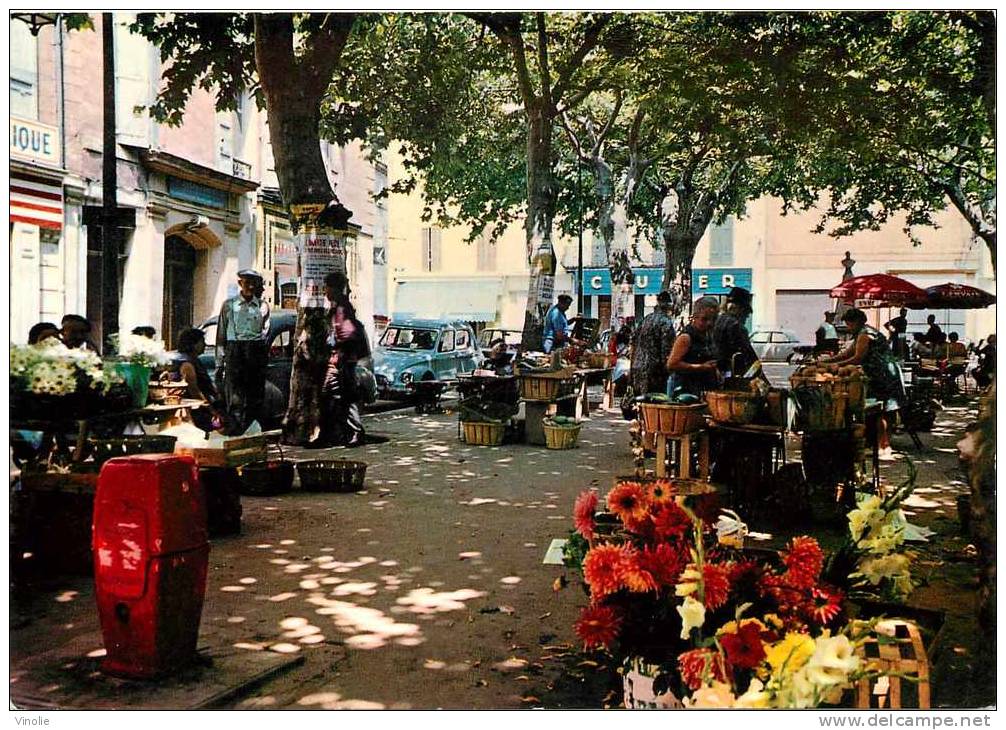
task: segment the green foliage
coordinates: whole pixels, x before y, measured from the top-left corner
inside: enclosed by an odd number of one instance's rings
[[[67,31],[84,30],[94,30],[94,23],[90,14],[84,13],[64,13],[60,16]]]
[[[130,30],[141,35],[158,47],[162,61],[166,64],[162,73],[163,85],[151,110],[152,116],[160,122],[173,126],[181,125],[186,102],[194,88],[210,90],[217,94],[217,107],[222,110],[234,110],[241,91],[251,88],[260,109],[264,104],[260,89],[255,86],[256,73],[254,47],[254,32],[252,15],[242,13],[204,13],[139,13]]]

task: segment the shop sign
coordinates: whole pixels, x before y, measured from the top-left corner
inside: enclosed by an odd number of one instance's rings
[[[10,116],[10,144],[9,153],[17,157],[26,158],[59,166],[60,162],[60,142],[59,131],[54,127]]]
[[[177,199],[210,207],[221,208],[227,208],[227,193],[223,191],[184,179],[168,176],[167,180],[168,194]]]
[[[752,270],[748,268],[704,268],[692,270],[692,294],[693,298],[706,295],[726,295],[733,287],[740,287],[751,291],[752,283]]]
[[[663,273],[663,269],[658,267],[642,267],[632,269],[634,276],[634,295],[654,295],[660,292]],[[606,268],[592,268],[583,270],[583,292],[585,296],[606,296],[611,294],[611,286],[610,271]]]

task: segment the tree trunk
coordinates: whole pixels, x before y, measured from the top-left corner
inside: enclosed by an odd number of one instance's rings
[[[257,69],[265,99],[270,138],[282,197],[291,215],[291,221],[297,234],[298,251],[302,251],[305,234],[327,224],[343,228],[351,213],[338,204],[321,154],[319,133],[320,105],[353,22],[351,15],[333,17],[332,22],[300,60],[293,53],[294,34],[293,19],[290,14],[255,14],[255,44]],[[317,438],[321,428],[322,406],[321,388],[326,368],[328,323],[324,308],[298,306],[298,313],[288,407],[283,429],[286,444],[304,445]],[[343,260],[335,265],[345,271]]]
[[[552,134],[553,118],[541,105],[535,104],[528,112],[527,161],[526,165],[527,175],[528,206],[526,222],[526,246],[530,265],[528,293],[521,347],[522,351],[536,351],[541,349],[545,314],[552,303],[556,262],[552,239],[552,227],[555,211],[555,189],[552,166]]]

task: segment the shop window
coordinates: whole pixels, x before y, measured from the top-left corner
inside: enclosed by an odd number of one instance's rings
[[[37,38],[31,34],[27,24],[21,20],[10,19],[10,115],[35,121],[38,117],[38,45]]]

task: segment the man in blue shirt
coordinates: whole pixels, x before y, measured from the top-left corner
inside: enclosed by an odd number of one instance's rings
[[[543,335],[543,350],[546,354],[551,353],[553,349],[564,347],[569,343],[570,339],[568,333],[568,322],[565,314],[572,302],[572,297],[565,294],[560,294],[555,305],[548,310],[545,317]]]
[[[224,393],[228,409],[239,433],[244,432],[253,420],[261,420],[265,393],[266,367],[268,362],[267,343],[270,311],[269,306],[262,298],[263,278],[257,271],[247,269],[238,272],[239,294],[225,301],[219,314],[216,339],[216,356],[218,369],[223,368]]]

